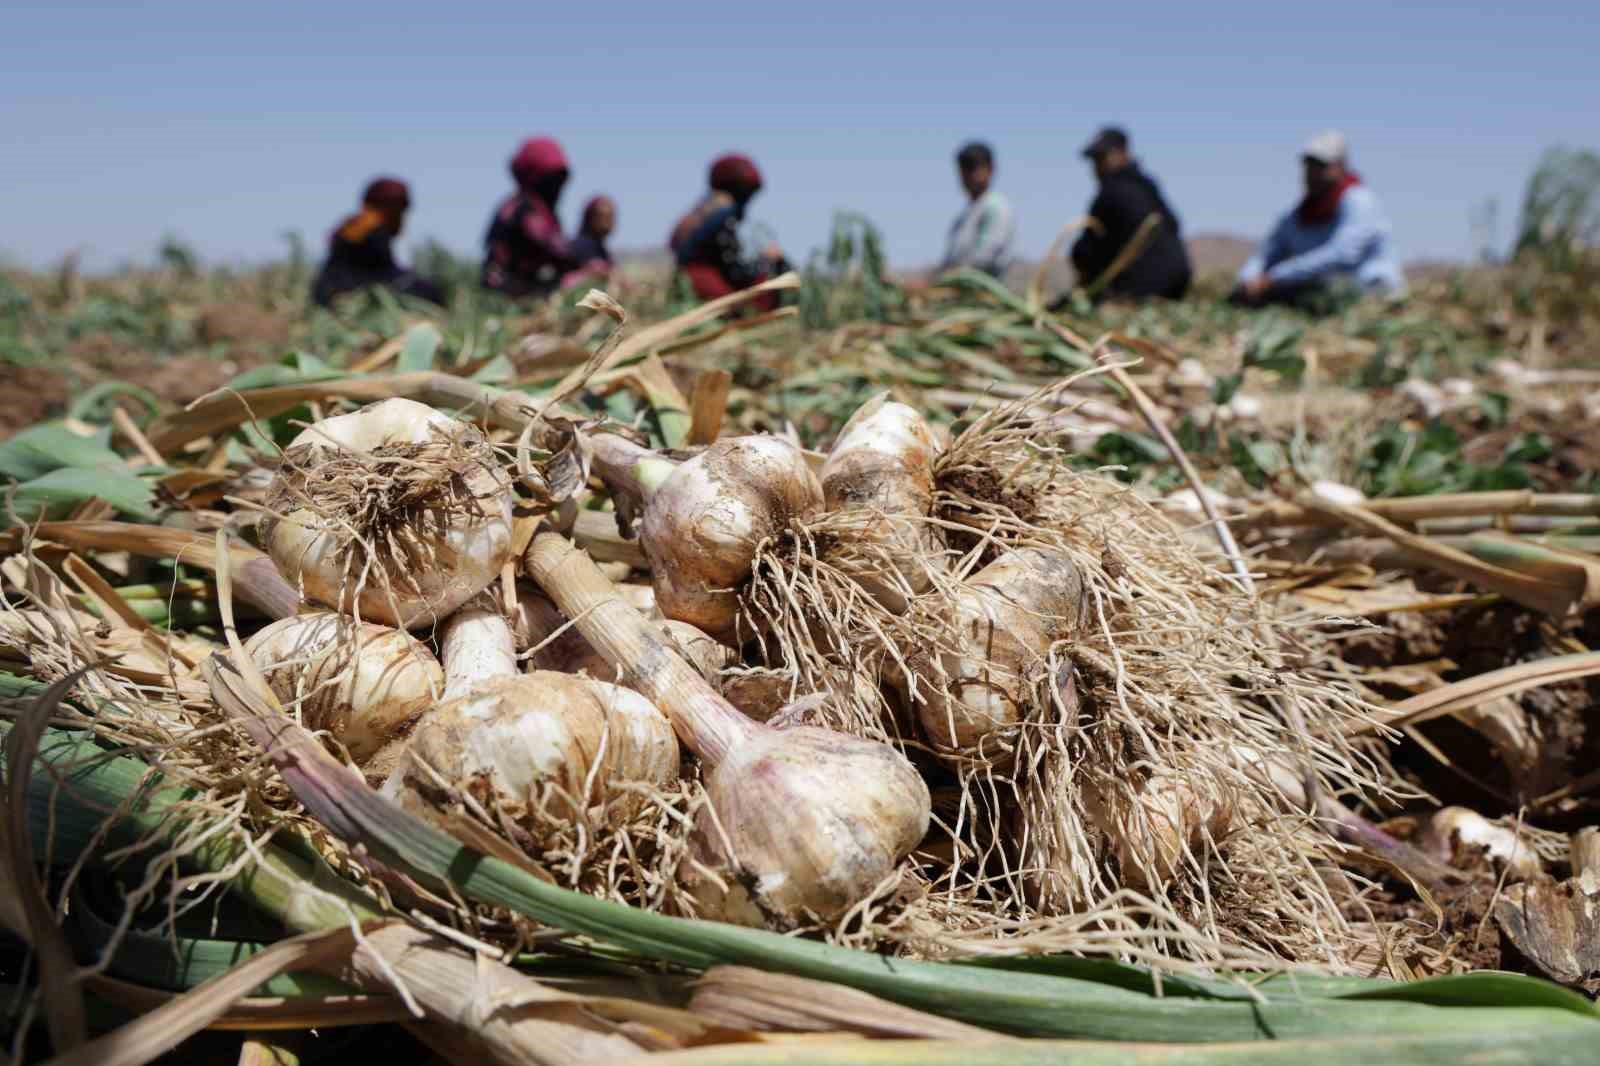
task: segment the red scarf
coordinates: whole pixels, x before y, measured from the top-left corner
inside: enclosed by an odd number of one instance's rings
[[[1300,222],[1308,225],[1332,221],[1336,217],[1342,197],[1348,189],[1361,184],[1361,177],[1355,171],[1347,171],[1338,184],[1315,196],[1308,195],[1302,201],[1297,210],[1297,215]]]

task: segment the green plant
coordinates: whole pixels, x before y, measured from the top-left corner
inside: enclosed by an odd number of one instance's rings
[[[827,247],[811,253],[804,271],[800,302],[802,320],[808,328],[821,329],[849,320],[885,321],[892,311],[903,305],[903,298],[897,287],[886,279],[887,264],[881,233],[864,214],[842,209],[835,213]]]

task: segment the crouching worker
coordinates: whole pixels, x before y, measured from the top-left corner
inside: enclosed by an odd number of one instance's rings
[[[411,203],[406,183],[393,178],[380,178],[371,182],[364,191],[360,211],[344,220],[330,236],[328,254],[313,283],[312,295],[316,304],[327,307],[340,295],[373,286],[380,286],[437,303],[443,303],[442,294],[436,285],[400,267],[393,255],[393,242],[403,229],[405,215]]]
[[[958,179],[969,201],[950,226],[945,253],[935,270],[936,274],[963,267],[976,268],[996,278],[1002,278],[1013,259],[1012,248],[1016,231],[1015,215],[1008,199],[992,186],[995,169],[994,153],[986,143],[970,142],[959,149],[956,156]]]
[[[1083,150],[1099,182],[1099,190],[1089,209],[1090,225],[1073,246],[1071,256],[1080,287],[1093,285],[1116,265],[1121,269],[1102,284],[1101,294],[1136,300],[1158,297],[1180,300],[1187,292],[1191,279],[1191,268],[1176,213],[1165,201],[1157,185],[1131,156],[1128,135],[1118,127],[1105,127]],[[1139,240],[1142,250],[1130,247]]]
[[[702,200],[676,223],[669,241],[677,265],[699,299],[707,301],[751,287],[791,269],[777,245],[769,244],[759,256],[747,259],[740,244],[739,228],[751,199],[762,189],[762,178],[753,161],[744,155],[728,154],[715,160],[709,171],[709,191]],[[767,293],[753,303],[758,310],[769,310],[778,304],[778,293]]]
[[[1378,294],[1396,297],[1405,294],[1403,275],[1392,245],[1391,225],[1377,198],[1348,164],[1347,140],[1339,131],[1329,131],[1311,138],[1302,151],[1305,194],[1301,202],[1278,222],[1260,248],[1242,268],[1231,300],[1241,304],[1290,303],[1314,307],[1347,292],[1352,295]]]
[[[509,164],[517,189],[497,206],[485,236],[485,257],[480,280],[484,287],[515,298],[544,296],[556,291],[564,277],[582,265],[562,231],[555,210],[560,196],[571,174],[562,146],[549,137],[525,140]]]

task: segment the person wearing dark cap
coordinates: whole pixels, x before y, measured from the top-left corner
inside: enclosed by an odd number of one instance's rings
[[[567,159],[559,143],[545,136],[524,141],[508,165],[517,189],[497,206],[485,236],[485,256],[480,279],[484,287],[514,297],[544,296],[556,290],[564,276],[581,265],[561,228],[556,213],[557,203],[570,175]]]
[[[1344,134],[1330,129],[1311,138],[1301,150],[1305,194],[1299,203],[1280,219],[1259,249],[1242,268],[1231,300],[1248,305],[1277,302],[1315,305],[1319,294],[1345,291],[1401,296],[1406,288],[1401,268],[1393,249],[1391,225],[1377,198],[1348,163],[1348,147]]]
[[[726,154],[716,159],[709,169],[707,194],[676,223],[668,240],[678,268],[701,300],[709,300],[750,287],[790,269],[777,245],[770,244],[758,257],[746,257],[738,233],[749,203],[764,185],[761,175],[753,160],[741,154]],[[756,307],[776,306],[776,292],[757,302]]]
[[[374,286],[382,286],[437,303],[443,303],[439,287],[399,266],[393,255],[393,242],[402,230],[410,199],[408,186],[397,178],[385,177],[372,180],[364,191],[360,210],[342,221],[330,236],[328,254],[313,283],[312,295],[316,304],[326,307],[343,294]]]
[[[1104,127],[1082,152],[1090,160],[1100,187],[1089,209],[1089,222],[1070,252],[1080,287],[1092,286],[1116,266],[1116,272],[1102,282],[1098,294],[1138,300],[1156,297],[1179,299],[1188,291],[1192,274],[1177,215],[1165,201],[1156,182],[1146,175],[1131,155],[1128,135],[1118,127]]]
[[[1012,260],[1012,248],[1016,229],[1015,216],[1007,198],[992,187],[995,166],[992,148],[981,142],[969,142],[959,149],[956,156],[957,171],[961,186],[968,197],[968,203],[958,215],[950,227],[945,255],[936,268],[940,272],[961,267],[973,267],[998,278],[1002,276]]]

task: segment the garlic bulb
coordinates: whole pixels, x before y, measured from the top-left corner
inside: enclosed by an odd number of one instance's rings
[[[645,799],[628,785],[659,787],[677,780],[680,752],[670,724],[649,700],[619,685],[548,671],[517,675],[512,632],[502,616],[478,607],[467,607],[446,621],[441,639],[447,678],[446,701],[427,715],[412,734],[408,760],[385,786],[385,791],[415,808],[444,789],[460,788],[537,839],[541,819],[571,820],[586,811],[613,825],[639,810]]]
[[[891,746],[807,726],[776,730],[745,717],[688,665],[660,630],[622,600],[589,558],[556,533],[537,534],[525,558],[530,574],[633,688],[649,697],[667,714],[683,742],[700,756],[706,769],[707,803],[697,815],[695,863],[686,863],[684,876],[703,917],[780,927],[836,918],[883,882],[926,832],[932,807],[926,784],[908,760]]]
[[[374,623],[358,623],[334,611],[319,611],[276,621],[257,632],[243,646],[284,706],[296,708],[306,728],[327,732],[344,745],[357,765],[365,766],[382,747],[404,736],[415,721],[438,701],[443,688],[443,670],[427,647],[400,630]]]
[[[882,880],[928,831],[928,791],[919,773],[893,748],[820,728],[797,726],[786,729],[756,731],[710,771],[705,780],[708,805],[697,818],[692,846],[696,861],[682,877],[700,916],[747,925],[785,928],[812,916],[826,920],[842,914]]]
[[[1056,551],[1028,547],[1008,552],[963,584],[941,608],[948,637],[943,646],[914,661],[915,688],[902,692],[913,705],[923,732],[935,748],[958,760],[975,757],[1002,766],[1013,757],[1012,744],[1016,727],[1030,715],[1034,700],[1033,682],[1042,678],[1051,642],[1070,632],[1076,624],[1083,592],[1082,578],[1069,558]]]
[[[1186,772],[1168,769],[1131,786],[1085,788],[1085,807],[1091,821],[1104,833],[1116,862],[1122,885],[1147,890],[1166,884],[1179,870],[1186,855],[1198,855],[1209,841],[1219,841],[1231,826],[1238,800],[1232,789],[1215,776],[1196,771]]]
[[[475,427],[410,400],[396,397],[307,427],[290,445],[267,498],[268,516],[261,525],[265,548],[284,575],[314,601],[387,624],[409,628],[438,621],[482,590],[496,577],[511,555],[511,495],[487,441]]]
[[[738,607],[737,589],[749,576],[758,543],[786,528],[792,519],[817,512],[823,504],[821,488],[802,451],[780,437],[754,436],[720,440],[673,472],[648,501],[640,528],[640,543],[651,561],[658,606],[665,616],[687,622],[716,636],[733,629]]]
[[[936,528],[926,521],[934,502],[933,463],[942,449],[938,435],[920,413],[905,404],[889,401],[887,392],[862,405],[845,424],[819,475],[828,510],[858,516],[864,524],[841,538],[834,555],[859,555],[863,548],[879,558],[859,560],[867,565],[851,567],[849,557],[841,560],[861,584],[888,609],[897,613],[905,611],[909,596],[925,591],[931,583],[930,571],[942,568],[942,542]],[[883,568],[886,561],[893,575],[871,573],[870,567]]]

